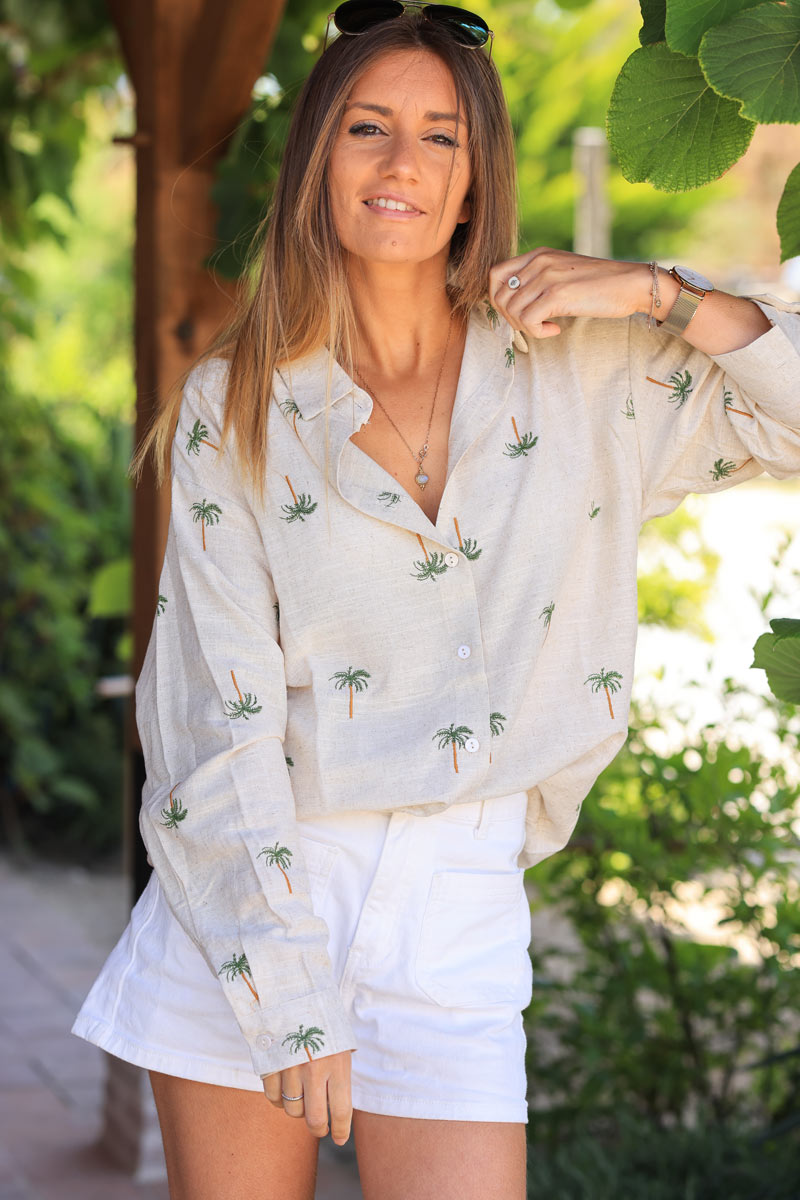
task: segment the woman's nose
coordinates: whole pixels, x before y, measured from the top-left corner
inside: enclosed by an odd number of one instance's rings
[[[418,147],[415,137],[395,134],[387,142],[381,165],[385,175],[391,175],[407,179],[416,178],[419,172],[418,153]]]

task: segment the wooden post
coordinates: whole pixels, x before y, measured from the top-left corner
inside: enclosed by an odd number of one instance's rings
[[[130,143],[137,156],[137,203],[135,261],[135,355],[137,402],[135,435],[137,444],[147,429],[160,402],[232,315],[233,286],[209,273],[202,264],[215,247],[216,212],[210,198],[214,167],[249,106],[252,86],[264,69],[285,0],[107,0],[136,95],[137,129],[133,136],[117,140]],[[147,463],[135,494],[133,528],[134,589],[133,606],[133,676],[138,677],[152,629],[169,517],[168,489],[157,488],[152,467]],[[113,1153],[120,1127],[135,1131],[124,1146],[124,1159],[133,1175],[145,1179],[163,1170],[152,1133],[158,1127],[150,1089],[135,1082],[143,1073],[117,1058],[109,1057],[105,1118],[106,1141]],[[145,766],[130,704],[127,738],[123,862],[132,884],[132,903],[136,903],[151,874],[137,824]]]
[[[607,194],[608,154],[605,132],[600,128],[582,127],[575,130],[573,137],[573,166],[576,176],[577,191],[575,208],[573,248],[576,253],[597,257],[607,258],[611,256],[611,238],[610,215]]]

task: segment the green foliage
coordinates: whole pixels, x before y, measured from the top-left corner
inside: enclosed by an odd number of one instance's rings
[[[795,0],[787,0],[786,4],[763,3],[707,30],[700,45],[699,56],[703,72],[719,94],[740,100],[742,116],[758,122],[800,122],[800,4]],[[747,53],[742,55],[742,46],[747,47]]]
[[[800,163],[791,172],[786,182],[777,210],[777,226],[781,244],[781,261],[793,256],[800,245]]]
[[[701,536],[700,523],[690,499],[669,515],[652,520],[645,525],[640,536],[638,584],[638,615],[640,624],[653,625],[692,633],[709,642],[713,641],[713,636],[703,616],[705,604],[709,597],[719,563],[719,556],[708,548]]]
[[[72,180],[69,202],[43,194],[33,205],[59,233],[58,241],[45,237],[24,249],[24,273],[36,302],[30,320],[30,338],[18,332],[0,350],[4,427],[0,453],[0,570],[5,585],[0,606],[0,837],[20,849],[26,845],[68,856],[88,858],[117,844],[120,831],[122,776],[122,702],[98,698],[94,690],[99,677],[126,669],[127,661],[118,654],[124,622],[101,595],[104,566],[126,553],[130,537],[130,495],[125,473],[131,449],[130,419],[133,405],[130,286],[133,180],[125,152],[108,144],[120,112],[111,92],[89,92],[79,113],[89,138]],[[95,602],[106,601],[93,612],[89,602],[96,573]]]
[[[709,727],[676,749],[666,751],[657,714],[639,712],[626,748],[596,782],[571,843],[564,851],[531,870],[535,909],[552,913],[571,932],[532,949],[536,986],[526,1018],[536,1128],[530,1132],[545,1156],[578,1144],[588,1172],[593,1138],[607,1139],[604,1169],[630,1187],[637,1156],[629,1142],[621,1160],[612,1148],[625,1143],[623,1117],[655,1132],[682,1126],[715,1132],[711,1145],[731,1146],[743,1129],[755,1135],[800,1118],[800,1077],[794,1052],[800,1043],[800,882],[796,871],[800,790],[793,770]],[[642,1172],[661,1154],[660,1189],[641,1193],[664,1197],[750,1195],[719,1190],[698,1160],[699,1139],[689,1136],[670,1176],[661,1153],[653,1142],[637,1158]],[[577,1165],[570,1190],[557,1190],[559,1196],[613,1196],[598,1173],[598,1192],[580,1190]],[[776,732],[788,750],[794,750],[797,732],[778,722]],[[748,1147],[747,1172],[765,1160],[765,1146]]]
[[[640,0],[643,22],[639,37],[642,47],[632,53],[620,71],[607,116],[608,135],[627,180],[647,180],[663,191],[694,189],[720,177],[746,150],[756,122],[800,124],[800,0],[760,3],[743,0]],[[779,214],[781,261],[800,253],[800,177],[795,169],[786,184]]]
[[[755,125],[739,116],[737,103],[723,98],[710,87],[696,59],[674,53],[661,43],[638,48],[623,66],[613,92],[608,112],[608,134],[627,180],[634,181],[647,180],[662,191],[673,192],[695,188],[724,173],[747,150]]]
[[[114,641],[121,629],[110,622],[88,622],[86,609],[92,572],[127,541],[129,513],[125,499],[124,470],[131,446],[127,429],[120,423],[104,432],[102,448],[96,453],[74,437],[51,410],[31,395],[20,395],[4,385],[3,437],[0,441],[0,572],[4,580],[0,609],[0,809],[3,840],[19,849],[29,843],[55,850],[88,853],[108,849],[119,836],[121,805],[121,725],[118,714],[93,694],[97,676],[114,669]],[[79,413],[87,421],[99,421],[89,409]]]
[[[661,1129],[623,1112],[614,1131],[577,1135],[550,1155],[534,1144],[529,1155],[527,1199],[537,1200],[687,1200],[797,1200],[797,1146],[781,1140],[761,1144],[753,1139],[750,1130],[715,1126]]]
[[[795,704],[800,703],[800,619],[777,619],[769,622],[773,633],[760,635],[754,647],[753,667],[765,669],[770,689],[778,699]]]

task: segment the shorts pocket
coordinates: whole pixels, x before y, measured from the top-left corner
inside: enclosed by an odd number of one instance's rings
[[[531,1002],[532,970],[528,949],[530,938],[530,909],[524,886],[523,870],[502,873],[443,871],[434,873],[423,917],[415,967],[416,984],[435,1003],[450,1007],[473,1007],[495,1005],[510,1005],[521,1010]]]
[[[339,852],[339,847],[299,834],[299,840],[308,875],[312,905],[315,911],[324,903],[336,859]]]

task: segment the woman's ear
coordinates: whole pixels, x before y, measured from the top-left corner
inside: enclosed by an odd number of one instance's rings
[[[464,200],[457,220],[457,224],[468,223],[472,215],[472,202],[469,193]]]

